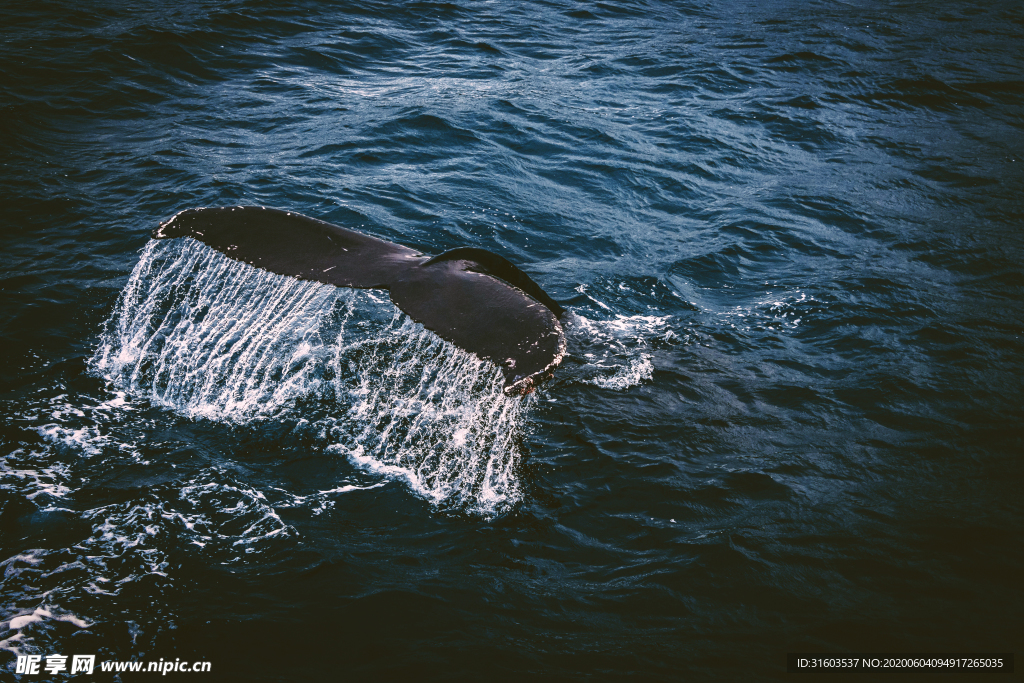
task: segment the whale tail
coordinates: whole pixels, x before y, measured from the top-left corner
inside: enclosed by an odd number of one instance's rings
[[[296,213],[261,207],[218,207],[183,210],[152,231],[155,239],[191,237],[235,259],[271,272],[343,287],[385,289],[396,306],[436,335],[500,367],[505,377],[505,392],[513,396],[528,393],[541,381],[550,377],[565,353],[565,337],[559,319],[564,311],[524,272],[502,257],[479,248],[457,248],[432,258],[412,249]]]

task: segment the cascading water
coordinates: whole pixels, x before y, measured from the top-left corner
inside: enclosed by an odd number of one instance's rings
[[[490,515],[502,512],[521,499],[519,434],[531,400],[505,397],[500,370],[437,338],[396,309],[381,293],[339,288],[273,274],[231,259],[190,239],[149,242],[117,303],[92,361],[92,369],[119,389],[187,416],[244,425],[271,419],[293,423],[296,430],[309,435],[327,451],[345,455],[356,465],[384,476],[405,478],[413,490],[439,506]]]

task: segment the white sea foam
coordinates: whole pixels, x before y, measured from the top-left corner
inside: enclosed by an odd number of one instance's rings
[[[621,391],[637,386],[652,379],[654,368],[651,350],[655,342],[686,343],[688,335],[677,330],[678,321],[671,315],[618,315],[605,319],[594,319],[578,313],[572,313],[569,320],[568,331],[570,351],[577,357],[585,360],[583,367],[578,372],[580,381],[606,389]]]
[[[627,365],[618,367],[612,375],[599,375],[589,380],[594,384],[599,387],[621,391],[640,384],[653,378],[653,366],[650,355],[642,354],[638,357],[631,359]]]
[[[0,593],[6,601],[0,607],[0,632],[5,636],[0,642],[0,650],[6,650],[15,655],[37,652],[49,639],[54,624],[64,622],[80,629],[91,627],[90,622],[55,604],[59,598],[58,591],[45,590],[39,587],[40,581],[65,568],[74,569],[66,564],[54,571],[47,563],[49,552],[41,549],[26,550],[0,562]]]
[[[171,582],[171,555],[178,557],[189,548],[202,553],[213,564],[227,566],[244,564],[254,557],[272,556],[275,548],[294,541],[295,529],[283,521],[261,491],[239,482],[218,468],[200,470],[186,481],[166,484],[139,497],[77,513],[90,530],[69,548],[55,550],[35,549],[21,552],[0,563],[0,633],[6,632],[0,646],[17,654],[55,652],[61,637],[56,622],[65,622],[79,628],[88,628],[91,623],[64,608],[72,596],[80,598],[82,593],[97,596],[115,596],[142,580]]]
[[[101,453],[103,447],[109,440],[107,436],[101,434],[96,426],[90,426],[78,428],[72,428],[56,423],[47,423],[36,428],[36,432],[46,440],[59,445],[71,448],[86,455],[97,455]]]
[[[65,464],[57,462],[47,462],[36,453],[30,453],[24,449],[17,449],[6,456],[0,459],[0,483],[6,488],[19,491],[30,501],[44,495],[59,499],[70,493],[70,489],[66,484],[68,477],[68,468]]]

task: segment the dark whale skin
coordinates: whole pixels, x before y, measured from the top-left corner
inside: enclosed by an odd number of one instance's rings
[[[395,305],[426,328],[459,347],[499,366],[505,377],[505,392],[512,396],[531,392],[540,381],[549,378],[565,354],[564,334],[559,319],[564,311],[532,279],[503,257],[480,248],[459,248],[431,257],[409,248],[290,211],[255,206],[192,208],[177,214],[152,231],[155,239],[191,237],[231,258],[279,274],[343,287],[386,289]]]

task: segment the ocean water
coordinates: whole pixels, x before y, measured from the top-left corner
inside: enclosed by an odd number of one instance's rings
[[[98,661],[210,661],[204,680],[782,680],[788,652],[1013,652],[1021,646],[1024,413],[1024,8],[1017,2],[269,2],[265,0],[82,3],[11,0],[0,9],[0,199],[0,677],[46,679],[14,673],[17,655],[95,654]],[[293,210],[434,254],[459,246],[483,247],[509,257],[566,308],[567,356],[552,380],[526,399],[504,397],[500,372],[415,325],[380,292],[341,290],[260,272],[188,240],[150,241],[150,230],[180,209],[249,203]]]

